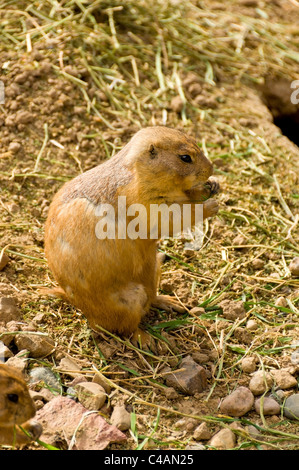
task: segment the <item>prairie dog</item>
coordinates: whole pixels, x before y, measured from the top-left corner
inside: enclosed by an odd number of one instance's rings
[[[156,252],[158,239],[151,239],[148,231],[146,238],[132,238],[99,239],[95,232],[99,218],[96,214],[96,209],[103,204],[109,204],[115,211],[116,219],[119,213],[118,202],[122,196],[126,201],[126,208],[133,204],[140,204],[146,208],[147,217],[153,204],[190,204],[193,224],[195,203],[203,203],[203,218],[211,217],[217,213],[218,205],[216,201],[208,198],[219,191],[218,183],[209,179],[212,174],[212,165],[199,148],[195,140],[178,130],[158,126],[145,128],[136,133],[120,152],[100,165],[78,176],[63,186],[56,195],[50,207],[45,229],[45,253],[50,268],[60,287],[53,289],[53,293],[63,297],[82,311],[88,320],[92,329],[97,330],[97,326],[122,335],[136,335],[140,333],[138,326],[142,318],[149,310],[151,305],[162,308],[172,308],[182,312],[182,307],[170,297],[157,295],[159,276],[159,265]],[[119,224],[115,225],[119,234]]]
[[[15,369],[4,364],[0,364],[0,445],[17,445],[29,443],[31,439],[17,427],[21,425],[25,430],[31,434],[32,440],[38,438],[42,432],[42,428],[40,424],[31,420],[35,415],[35,405],[30,395],[26,384],[20,373]]]

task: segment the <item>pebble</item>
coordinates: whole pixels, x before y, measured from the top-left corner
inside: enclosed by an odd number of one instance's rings
[[[203,444],[197,443],[199,444],[190,444],[186,446],[186,450],[188,451],[189,450],[191,451],[196,450],[194,451],[202,450],[206,450],[206,448]]]
[[[31,113],[25,110],[26,111],[19,110],[21,111],[18,111],[15,117],[15,122],[18,124],[25,124],[29,123],[34,119],[34,115]]]
[[[190,312],[191,315],[199,316],[203,314],[205,314],[205,309],[201,307],[195,307],[191,309]]]
[[[16,334],[15,339],[15,343],[18,349],[19,350],[23,349],[27,349],[30,353],[31,357],[36,358],[40,358],[45,357],[49,355],[53,352],[55,348],[55,344],[54,340],[47,335],[32,334],[28,333],[24,334],[23,333],[19,334]]]
[[[297,277],[299,276],[299,257],[295,257],[291,262],[289,266],[290,271],[292,275],[292,276]]]
[[[246,328],[237,327],[234,331],[234,336],[237,340],[243,344],[251,344],[252,340],[253,340],[252,335]]]
[[[179,396],[176,390],[172,387],[166,387],[164,391],[166,399],[173,400],[178,398]]]
[[[7,359],[14,356],[13,355],[13,354],[7,346],[1,341],[0,342],[0,363],[4,362]]]
[[[177,96],[173,97],[170,103],[170,107],[174,112],[179,113],[181,112],[184,106],[184,103],[182,99],[178,94]]]
[[[273,379],[270,373],[265,372],[261,370],[260,370],[256,372],[255,372],[252,377],[249,384],[249,388],[253,395],[261,395],[271,388],[273,384]]]
[[[288,306],[287,299],[286,301],[285,297],[281,296],[276,299],[275,304],[277,306],[286,307]]]
[[[0,255],[0,271],[4,269],[10,260],[10,258],[5,254],[7,253],[3,253],[1,257]]]
[[[254,259],[251,264],[253,268],[253,269],[258,270],[263,268],[265,264],[265,263],[262,259],[258,258],[256,259]]]
[[[270,397],[264,397],[263,400],[262,411],[264,416],[279,415],[280,413],[280,406],[275,399],[274,399]],[[261,414],[261,408],[260,410],[261,404],[261,398],[259,398],[255,400],[255,409],[258,414]]]
[[[111,420],[111,424],[121,431],[125,431],[131,428],[131,416],[129,412],[126,409],[124,405],[118,405],[114,407],[110,420]]]
[[[235,320],[239,318],[241,319],[245,317],[246,315],[244,305],[242,301],[232,301],[227,299],[220,302],[219,306],[222,308],[224,317],[231,320]]]
[[[283,411],[285,416],[290,419],[299,419],[299,393],[291,395],[287,398],[285,402]]]
[[[299,365],[299,349],[295,350],[291,355],[291,363],[295,365]]]
[[[254,397],[252,392],[246,387],[239,387],[229,395],[225,397],[220,406],[220,412],[223,414],[236,417],[240,417],[244,415],[251,410],[254,403]]]
[[[205,369],[194,361],[191,356],[188,356],[182,360],[180,365],[180,369],[184,369],[183,371],[171,373],[165,376],[166,384],[187,395],[193,395],[198,392],[201,392],[205,390],[207,386],[207,375]]]
[[[69,449],[78,450],[103,450],[111,443],[123,442],[127,437],[119,430],[115,427],[110,425],[97,413],[89,413],[85,407],[71,399],[66,397],[58,396],[53,399],[42,407],[36,414],[35,419],[43,426],[43,432],[40,440],[56,447],[61,447],[61,442],[68,446]]]
[[[296,378],[292,375],[285,369],[281,369],[275,370],[275,369],[271,371],[271,375],[273,376],[275,383],[279,388],[283,390],[295,387],[298,385],[297,382]]]
[[[105,376],[98,371],[97,371],[94,376],[92,380],[92,382],[96,383],[102,386],[108,395],[111,391],[111,387],[107,380]]]
[[[249,319],[246,324],[246,328],[250,331],[255,331],[259,328],[259,324],[254,320],[253,319]]]
[[[224,450],[229,450],[235,447],[236,441],[236,437],[234,433],[234,432],[227,428],[221,430],[214,435],[209,442],[209,445],[217,449]]]
[[[202,422],[199,426],[197,426],[193,433],[193,438],[196,440],[208,440],[212,438],[211,433],[206,423]]]
[[[190,444],[186,446],[186,450],[192,450],[190,451],[196,450],[194,451],[202,450],[206,450],[206,447],[204,445],[197,443],[199,444]]]
[[[41,367],[36,367],[30,370],[29,375],[29,382],[32,384],[36,384],[42,382],[47,386],[54,392],[62,393],[62,388],[58,379],[55,373],[48,367],[44,367],[40,366]]]
[[[89,410],[98,410],[104,405],[106,398],[106,393],[103,387],[96,383],[90,382],[81,382],[74,386],[76,391],[79,402],[86,408]]]
[[[246,356],[248,357],[244,357],[241,362],[241,367],[244,373],[249,373],[247,374],[253,373],[256,369],[257,365],[256,362],[256,358],[253,356]]]
[[[15,298],[9,297],[3,297],[1,298],[0,299],[0,321],[5,323],[5,324],[11,321],[19,321],[21,318],[20,312],[18,308],[14,299]]]
[[[80,375],[81,375],[81,366],[77,364],[77,362],[71,358],[67,356],[66,356],[61,359],[61,360],[57,368],[60,371],[74,378]]]
[[[19,142],[11,142],[8,147],[8,150],[15,154],[16,153],[18,153],[22,146],[21,145]]]
[[[27,366],[27,361],[25,358],[17,357],[19,356],[15,356],[10,358],[6,361],[6,363],[7,365],[12,367],[16,369],[22,374],[24,374]]]

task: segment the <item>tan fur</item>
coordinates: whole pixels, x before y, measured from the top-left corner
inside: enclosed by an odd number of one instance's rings
[[[51,204],[45,230],[45,251],[49,266],[60,286],[58,294],[64,296],[84,313],[94,331],[99,326],[113,332],[129,335],[138,331],[138,325],[152,304],[156,305],[161,296],[157,297],[157,287],[159,275],[159,268],[156,256],[157,240],[145,239],[129,239],[101,240],[96,237],[95,230],[99,217],[95,215],[95,209],[99,203],[108,203],[113,205],[117,213],[117,196],[127,196],[127,206],[134,203],[141,203],[149,209],[150,204],[195,203],[202,202],[214,193],[211,182],[204,187],[212,173],[212,164],[199,149],[195,140],[181,132],[164,127],[151,127],[140,130],[119,153],[104,163],[82,174],[62,187]],[[204,203],[204,218],[216,215],[218,208],[216,201],[210,200]],[[193,164],[188,164],[181,161],[178,156],[186,154],[192,156]],[[171,306],[180,310],[179,305],[168,299]]]
[[[29,443],[33,439],[38,438],[42,430],[39,424],[30,420],[35,416],[35,405],[30,395],[26,384],[20,373],[16,370],[4,364],[0,364],[0,445],[17,445]],[[22,425],[23,428],[33,436],[31,440],[26,434],[19,429],[17,425]]]

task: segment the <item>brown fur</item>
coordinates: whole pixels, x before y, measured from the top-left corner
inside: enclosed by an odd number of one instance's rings
[[[99,240],[95,234],[95,228],[99,218],[95,214],[95,207],[101,203],[111,203],[117,212],[117,196],[126,196],[128,205],[139,202],[148,208],[153,203],[179,204],[201,202],[218,191],[210,180],[204,187],[212,173],[212,164],[199,149],[195,140],[176,130],[163,127],[150,127],[140,130],[119,153],[104,163],[82,174],[62,187],[55,197],[50,208],[45,230],[45,250],[49,266],[60,286],[58,295],[64,296],[84,313],[93,329],[99,326],[111,331],[126,335],[135,334],[142,318],[149,310],[150,306],[161,300],[180,310],[180,306],[176,302],[156,296],[159,273],[159,268],[156,255],[157,240],[145,239],[132,239]],[[203,204],[204,218],[216,215],[218,208],[216,201],[210,200]],[[193,161],[189,164],[182,162],[178,157],[186,154],[190,155]]]
[[[41,433],[41,427],[38,423],[31,421],[35,414],[35,405],[29,393],[26,383],[18,371],[4,364],[0,364],[0,445],[17,445],[29,443],[33,439],[38,438]],[[17,425],[22,425],[23,428],[32,435],[32,439],[19,429]]]

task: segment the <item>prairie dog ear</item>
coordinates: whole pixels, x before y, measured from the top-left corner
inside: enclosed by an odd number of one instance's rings
[[[154,145],[152,143],[149,150],[150,156],[151,157],[149,158],[154,159],[157,154],[157,151]]]

